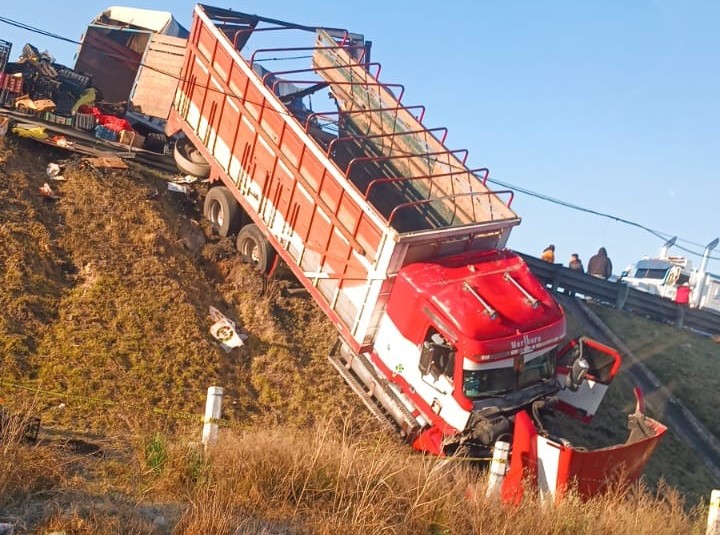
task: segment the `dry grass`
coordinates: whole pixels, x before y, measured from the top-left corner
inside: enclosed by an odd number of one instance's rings
[[[222,433],[216,446],[206,455],[180,437],[162,440],[164,462],[151,467],[158,451],[138,450],[127,461],[128,469],[135,472],[137,487],[104,493],[89,470],[55,475],[51,480],[26,479],[32,474],[53,472],[51,467],[69,463],[68,456],[52,445],[29,446],[18,443],[0,453],[3,468],[13,463],[24,468],[25,474],[3,478],[3,493],[22,503],[44,491],[47,495],[42,511],[14,508],[19,527],[33,533],[63,530],[71,534],[151,534],[170,533],[178,535],[263,533],[274,534],[469,534],[473,533],[542,534],[669,534],[702,533],[705,511],[698,509],[688,512],[677,490],[662,487],[654,494],[638,485],[584,503],[572,495],[554,506],[529,495],[522,507],[506,506],[484,496],[484,473],[463,463],[416,455],[384,433],[355,428],[334,419],[308,429],[274,428]],[[97,464],[111,464],[108,455]]]

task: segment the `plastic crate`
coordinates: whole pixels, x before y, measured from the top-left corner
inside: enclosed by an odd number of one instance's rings
[[[73,126],[79,129],[83,130],[90,131],[94,130],[97,125],[97,120],[94,114],[87,113],[75,113],[73,120]]]
[[[118,141],[118,133],[102,125],[96,126],[94,131],[97,138],[106,140],[111,141]]]
[[[91,85],[92,81],[92,77],[87,75],[81,74],[69,69],[64,68],[57,71],[58,77],[61,82],[66,82],[72,85],[85,89]]]
[[[2,73],[2,83],[1,88],[13,93],[21,93],[23,85],[23,78],[21,74],[14,74]]]

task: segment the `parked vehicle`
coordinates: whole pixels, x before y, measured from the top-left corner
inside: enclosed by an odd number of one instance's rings
[[[370,61],[371,44],[364,36],[339,29],[316,28],[198,4],[195,9],[181,74],[165,133],[183,138],[175,147],[179,168],[208,176],[211,184],[204,203],[205,214],[222,236],[237,236],[237,250],[260,270],[271,273],[279,260],[287,265],[339,331],[339,341],[330,361],[377,418],[396,429],[415,449],[441,456],[461,452],[487,457],[497,440],[511,440],[517,415],[524,414],[522,440],[546,443],[512,459],[516,475],[528,469],[542,472],[539,478],[552,493],[578,476],[589,494],[603,487],[613,466],[625,464],[627,477],[637,477],[666,427],[643,415],[636,415],[629,443],[594,451],[575,448],[551,434],[545,416],[558,409],[589,422],[621,364],[617,351],[586,338],[565,345],[565,313],[518,255],[505,248],[511,229],[521,221],[511,208],[512,191],[491,191],[487,186],[488,170],[467,167],[467,151],[445,148],[446,129],[423,126],[424,107],[402,104],[403,86],[379,81],[380,64]],[[291,32],[315,38],[309,46],[286,45]],[[264,37],[266,48],[248,50],[249,39]],[[311,98],[334,108],[320,113],[310,105]],[[313,62],[300,68],[292,62],[309,57]],[[266,59],[275,61],[279,68],[269,72]],[[537,462],[538,454],[548,456],[546,462]],[[272,45],[275,34],[282,46]]]
[[[687,258],[680,256],[673,256],[668,254],[669,249],[675,244],[676,238],[672,238],[663,245],[657,258],[644,258],[629,266],[621,275],[620,281],[634,288],[672,300],[678,300],[678,290],[684,286],[690,289],[689,305],[693,307],[720,311],[720,276],[706,272],[710,252],[719,244],[717,239],[710,243],[705,249],[701,263],[699,268],[695,269]]]

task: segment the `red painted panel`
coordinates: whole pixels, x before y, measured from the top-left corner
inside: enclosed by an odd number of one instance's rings
[[[504,502],[517,505],[521,503],[524,492],[524,485],[527,480],[532,483],[532,487],[536,489],[537,481],[537,431],[528,413],[524,410],[516,413],[513,436],[512,451],[509,469],[503,481],[501,495]]]
[[[382,238],[382,232],[380,228],[375,225],[364,213],[357,224],[355,232],[355,237],[364,250],[364,256],[372,260],[376,259],[379,245]]]
[[[223,82],[227,82],[229,78],[233,62],[230,56],[224,48],[220,46],[218,46],[215,52],[214,66],[217,74]]]
[[[335,274],[342,274],[346,272],[348,267],[348,260],[350,256],[351,248],[348,243],[341,239],[337,233],[332,233],[327,250],[327,254],[325,258],[326,262],[330,267],[332,272]]]
[[[358,223],[362,214],[362,211],[358,205],[351,199],[349,195],[344,195],[340,201],[337,213],[338,218],[345,228],[350,229],[354,229]]]
[[[317,255],[324,256],[327,252],[327,247],[333,227],[329,221],[317,214],[314,214],[311,224],[312,231],[306,243],[307,249],[308,249]],[[308,269],[304,264],[303,269],[307,270]],[[316,269],[320,266],[314,266],[313,269]]]
[[[198,38],[197,43],[199,55],[205,59],[206,63],[210,61],[212,57],[212,52],[216,43],[216,39],[212,35],[209,30],[206,26],[202,25],[200,29]]]
[[[325,176],[322,181],[321,188],[319,192],[320,197],[332,213],[336,213],[338,208],[338,204],[343,193],[343,190],[339,183],[334,180],[331,176]],[[324,175],[328,175],[328,171],[324,171]],[[354,225],[347,228],[352,229]]]
[[[269,136],[272,141],[276,144],[280,141],[280,137],[283,131],[285,123],[281,115],[273,109],[269,108],[265,108],[262,113],[261,126],[264,132]]]
[[[235,137],[237,126],[240,121],[240,114],[230,103],[228,98],[223,98],[222,105],[219,115],[219,119],[217,123],[217,129],[218,135],[223,141],[227,145],[232,148]]]
[[[297,207],[293,209],[295,214],[291,220],[294,229],[303,241],[306,242],[308,237],[313,209],[313,202],[309,199],[296,188],[292,201],[293,206]]]
[[[288,128],[284,134],[282,139],[281,150],[282,154],[286,157],[294,168],[298,167],[305,144],[300,139],[296,133]]]
[[[576,484],[578,492],[583,498],[589,498],[608,489],[613,484],[618,482],[631,483],[639,478],[663,435],[668,430],[664,425],[647,417],[645,421],[654,432],[654,436],[645,438],[631,444],[622,444],[592,451],[579,450],[566,446],[560,446],[560,455],[557,485],[557,493],[560,498],[564,491]]]
[[[255,119],[259,119],[264,107],[267,105],[264,97],[258,88],[254,84],[248,85],[244,101],[244,104],[249,111],[251,116]]]
[[[320,181],[323,175],[325,169],[321,162],[308,150],[305,154],[301,162],[300,172],[305,180],[309,183],[309,187],[313,188],[316,193],[319,189]]]

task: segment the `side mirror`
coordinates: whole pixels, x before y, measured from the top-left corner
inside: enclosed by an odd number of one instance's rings
[[[565,383],[565,387],[573,391],[577,391],[588,372],[590,366],[587,360],[583,356],[578,356],[572,364],[570,372],[566,377]]]

